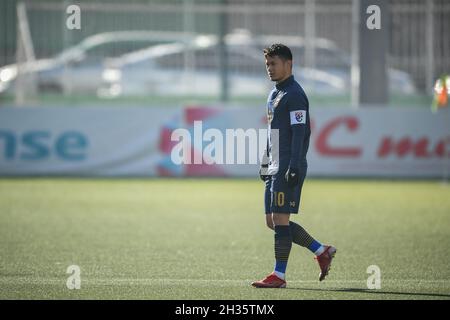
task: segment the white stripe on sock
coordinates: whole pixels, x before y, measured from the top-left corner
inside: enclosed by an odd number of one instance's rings
[[[322,254],[325,250],[325,248],[322,244],[314,253],[317,257],[318,256]]]
[[[278,278],[279,276],[279,278],[284,280],[285,278],[285,273],[282,273],[275,270],[274,273]]]

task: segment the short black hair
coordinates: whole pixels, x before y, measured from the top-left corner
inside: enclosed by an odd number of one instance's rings
[[[281,59],[286,60],[292,60],[292,53],[290,49],[290,48],[285,45],[281,44],[272,44],[272,45],[268,47],[263,50],[265,56],[271,56],[269,57],[279,56]]]

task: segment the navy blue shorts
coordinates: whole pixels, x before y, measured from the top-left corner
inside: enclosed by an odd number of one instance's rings
[[[297,214],[299,210],[302,186],[306,176],[306,169],[300,171],[300,180],[298,185],[294,187],[289,187],[285,179],[285,175],[286,169],[282,170],[279,170],[277,174],[272,176],[265,183],[265,214],[278,213]]]

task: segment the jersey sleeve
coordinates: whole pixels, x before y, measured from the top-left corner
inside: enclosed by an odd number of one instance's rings
[[[307,129],[307,113],[309,110],[308,102],[304,96],[300,94],[290,94],[287,100],[290,119],[290,127],[292,136],[290,166],[293,167],[298,167],[302,154],[303,150],[303,146]]]

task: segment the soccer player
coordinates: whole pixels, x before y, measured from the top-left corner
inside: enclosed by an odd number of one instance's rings
[[[310,126],[309,103],[305,92],[292,75],[292,52],[287,46],[280,44],[274,44],[264,50],[266,69],[270,80],[276,82],[275,86],[269,95],[267,103],[268,135],[267,147],[260,169],[260,177],[265,183],[265,209],[267,226],[274,231],[275,266],[273,272],[263,279],[252,283],[255,288],[286,288],[285,274],[292,243],[305,247],[315,254],[320,268],[319,282],[324,280],[329,271],[332,260],[336,252],[336,248],[328,245],[323,245],[312,237],[302,226],[290,220],[290,214],[298,214],[302,186],[307,172],[307,162],[306,158],[311,133]]]

